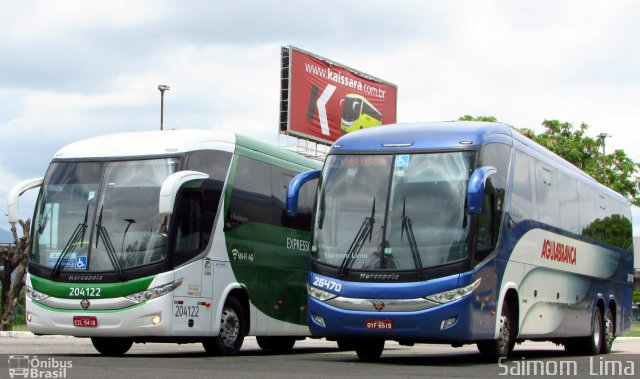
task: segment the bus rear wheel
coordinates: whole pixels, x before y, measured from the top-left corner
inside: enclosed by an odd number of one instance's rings
[[[91,340],[94,347],[97,351],[104,355],[109,356],[117,356],[124,355],[130,349],[133,344],[133,340],[129,338],[100,337],[99,337],[92,337]]]
[[[364,361],[378,361],[384,349],[385,340],[364,340],[356,342],[355,349],[356,353],[359,358]]]
[[[604,316],[603,331],[603,338],[600,350],[600,354],[609,354],[611,351],[613,342],[615,338],[615,324],[613,314],[611,310],[612,309],[608,309]]]
[[[259,347],[264,350],[282,352],[287,352],[291,350],[295,344],[297,338],[293,337],[284,337],[262,336],[257,336],[256,340]]]
[[[203,343],[203,347],[208,354],[226,356],[237,354],[242,346],[245,334],[243,311],[242,307],[238,300],[233,297],[229,297],[225,302],[221,316],[220,331],[218,336],[206,339]]]
[[[599,306],[594,309],[592,317],[592,332],[590,336],[569,339],[564,343],[566,352],[570,354],[589,355],[598,355],[600,352],[603,345],[603,339],[604,332],[602,311]]]

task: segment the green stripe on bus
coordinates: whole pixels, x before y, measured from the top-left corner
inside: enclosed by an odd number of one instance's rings
[[[103,298],[115,298],[122,297],[146,290],[154,279],[156,275],[131,280],[117,283],[80,283],[58,282],[31,275],[30,278],[33,289],[41,293],[54,297],[61,298],[80,299]]]

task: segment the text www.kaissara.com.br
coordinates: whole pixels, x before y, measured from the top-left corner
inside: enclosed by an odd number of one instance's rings
[[[386,91],[382,88],[364,83],[358,80],[342,74],[342,72],[336,70],[332,70],[331,67],[324,68],[309,63],[305,63],[305,68],[306,72],[319,77],[364,93],[384,100]]]

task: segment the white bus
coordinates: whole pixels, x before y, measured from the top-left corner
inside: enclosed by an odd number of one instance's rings
[[[96,349],[103,354],[118,355],[126,353],[134,342],[201,342],[208,353],[226,355],[237,353],[246,335],[255,335],[260,346],[265,349],[288,350],[298,340],[308,335],[305,285],[308,266],[310,215],[315,193],[313,184],[304,196],[306,204],[300,217],[292,218],[284,215],[287,183],[298,173],[318,168],[320,163],[234,133],[217,131],[192,130],[127,133],[103,136],[70,144],[57,152],[44,177],[20,183],[11,192],[9,199],[9,221],[18,220],[18,197],[28,189],[40,187],[33,223],[26,289],[26,316],[28,328],[36,334],[59,334],[91,338]]]

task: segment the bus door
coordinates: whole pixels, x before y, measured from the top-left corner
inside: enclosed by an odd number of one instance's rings
[[[176,279],[182,278],[182,285],[175,290],[174,296],[172,334],[176,336],[206,335],[210,333],[213,308],[212,302],[213,282],[213,260],[202,256],[209,243],[218,202],[209,190],[198,188],[190,190],[183,190],[180,194],[175,206],[174,225],[171,229],[175,236],[172,257],[173,263],[177,268],[175,274]]]

